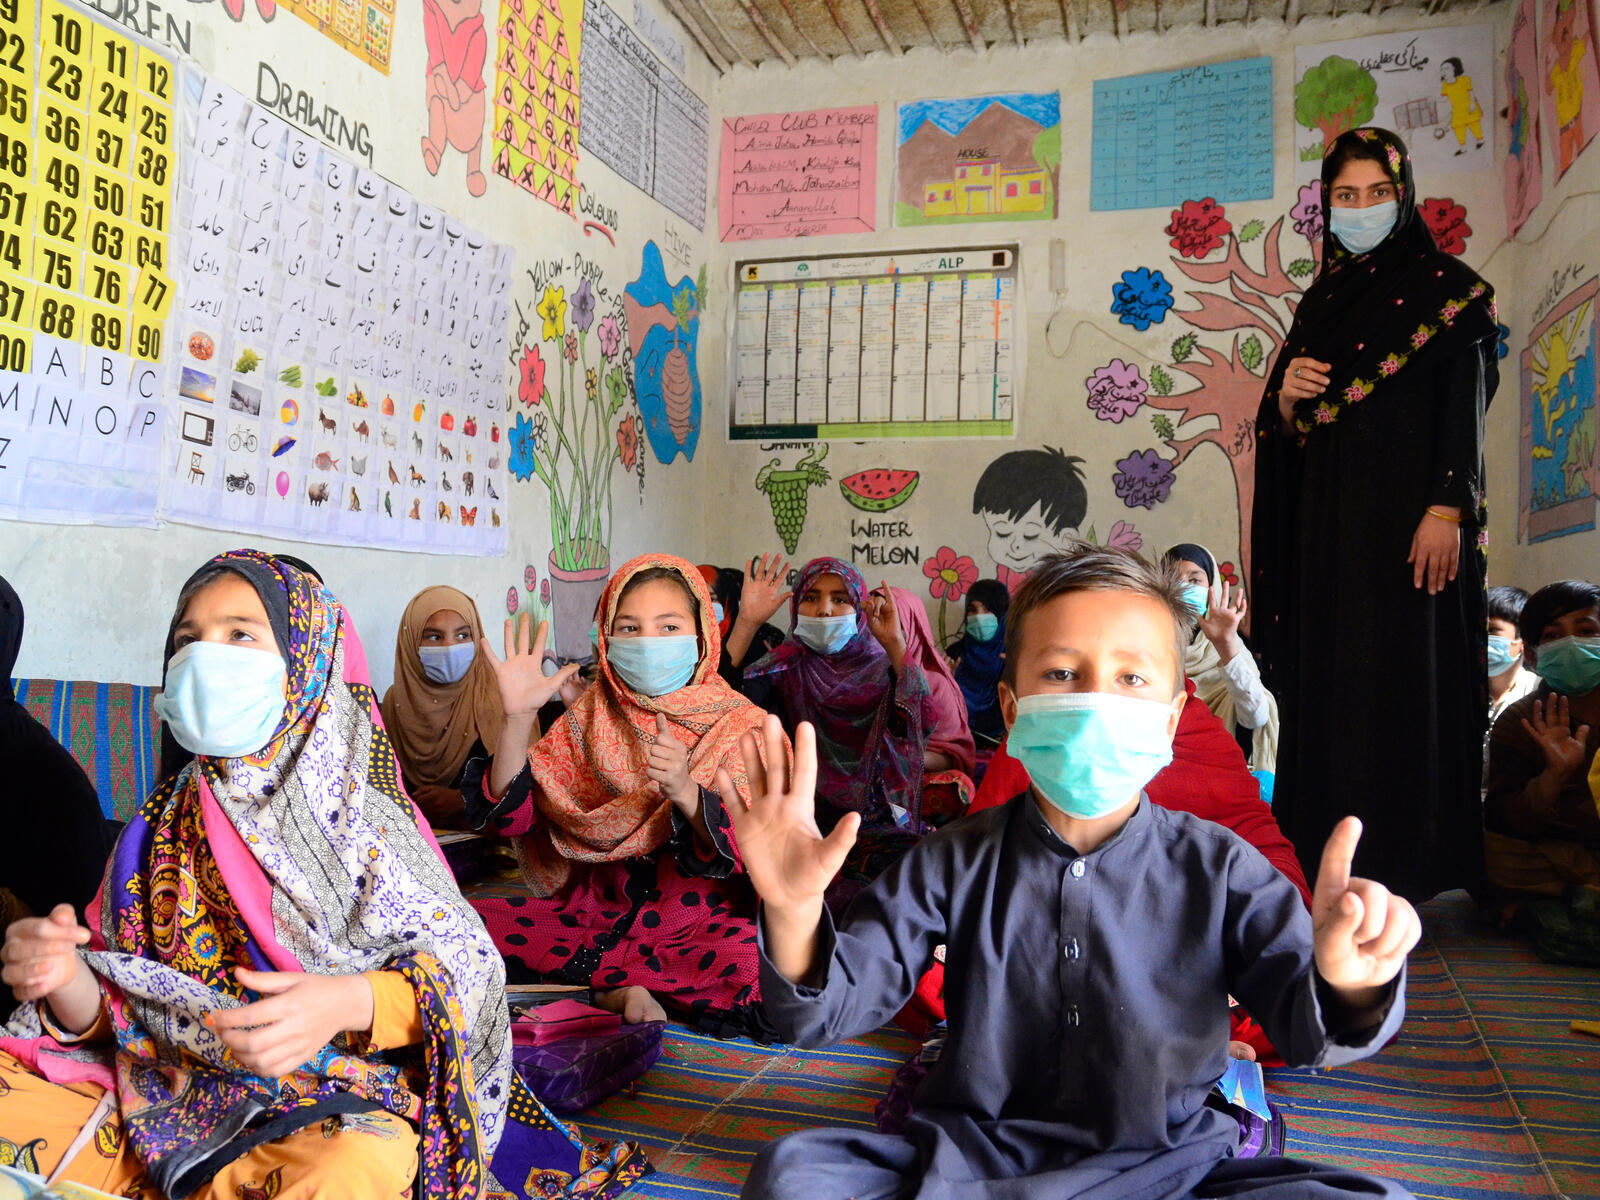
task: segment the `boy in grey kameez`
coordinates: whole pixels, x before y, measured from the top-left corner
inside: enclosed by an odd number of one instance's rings
[[[759,1154],[743,1192],[750,1200],[1009,1197],[1072,1198],[1405,1195],[1386,1181],[1284,1158],[1233,1160],[1237,1123],[1203,1104],[1226,1064],[1228,995],[1243,1001],[1290,1064],[1336,1066],[1374,1053],[1400,1028],[1405,956],[1421,933],[1413,908],[1374,882],[1349,877],[1360,824],[1347,819],[1329,839],[1309,916],[1296,891],[1257,851],[1223,827],[1149,804],[1141,789],[1163,764],[1184,698],[1181,663],[1190,625],[1175,578],[1127,553],[1088,550],[1045,560],[1013,602],[1001,696],[1012,745],[1034,780],[1029,793],[930,835],[857,899],[835,928],[820,897],[855,836],[853,820],[821,839],[813,819],[814,741],[805,725],[797,733],[791,781],[779,730],[769,718],[763,744],[745,734],[752,806],[728,804],[745,867],[762,897],[762,996],[781,1035],[801,1047],[832,1043],[876,1029],[905,1003],[939,943],[946,948],[947,1045],[917,1095],[917,1110],[902,1136],[821,1128],[783,1138]]]

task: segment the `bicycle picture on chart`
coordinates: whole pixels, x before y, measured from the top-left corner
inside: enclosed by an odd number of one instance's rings
[[[235,429],[229,436],[228,447],[230,451],[239,452],[256,452],[259,444],[257,434],[251,430],[241,430]]]

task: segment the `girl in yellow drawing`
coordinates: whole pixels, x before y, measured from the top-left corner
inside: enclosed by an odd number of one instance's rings
[[[1464,152],[1467,131],[1471,132],[1476,140],[1476,148],[1483,148],[1482,122],[1483,112],[1474,94],[1471,77],[1465,75],[1461,58],[1452,56],[1445,59],[1441,71],[1441,95],[1448,99],[1451,108],[1450,125],[1458,140],[1457,156]]]

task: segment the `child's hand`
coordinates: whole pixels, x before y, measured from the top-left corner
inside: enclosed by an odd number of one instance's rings
[[[792,593],[784,587],[788,564],[782,555],[763,554],[758,565],[754,559],[750,562],[741,591],[739,612],[737,620],[753,629],[770,620],[789,599]]]
[[[1235,635],[1248,608],[1242,584],[1234,586],[1223,580],[1217,600],[1209,606],[1206,614],[1199,618],[1199,628],[1214,645],[1220,646]]]
[[[569,664],[547,678],[544,673],[543,660],[549,623],[541,622],[530,649],[529,639],[530,619],[526,612],[516,620],[507,617],[504,628],[504,660],[497,656],[487,636],[482,639],[482,649],[495,674],[504,713],[508,717],[532,717],[579,669],[578,663]]]
[[[845,813],[829,837],[823,838],[816,823],[814,794],[817,766],[814,729],[809,722],[802,722],[796,731],[792,777],[787,766],[781,722],[769,714],[763,723],[760,742],[752,730],[741,737],[741,748],[752,801],[747,809],[725,769],[717,772],[717,786],[725,808],[731,817],[744,868],[762,899],[770,908],[789,913],[808,910],[811,926],[819,919],[823,893],[837,874],[853,844],[860,821],[859,814]]]
[[[374,1002],[371,984],[361,975],[337,976],[253,971],[241,968],[234,973],[242,985],[266,997],[241,1007],[216,1010],[207,1016],[207,1022],[246,1070],[267,1078],[281,1078],[315,1057],[338,1033],[349,1031],[368,1032],[373,1024]]]
[[[692,820],[699,813],[699,788],[690,777],[688,767],[688,750],[671,734],[669,724],[664,714],[656,713],[656,742],[649,747],[646,775],[658,784],[663,794]]]
[[[894,667],[898,670],[902,664],[906,651],[904,635],[893,595],[885,580],[867,597],[865,608],[869,629],[888,654]]]
[[[1574,734],[1571,729],[1569,699],[1562,694],[1552,694],[1547,707],[1543,700],[1535,700],[1533,722],[1523,718],[1521,722],[1526,732],[1537,741],[1545,757],[1547,768],[1553,776],[1563,781],[1575,774],[1585,765],[1586,745],[1591,727],[1582,724]]]
[[[1325,847],[1313,895],[1314,952],[1317,971],[1355,1009],[1365,1009],[1380,1001],[1380,989],[1398,975],[1407,955],[1420,939],[1420,922],[1411,904],[1375,881],[1351,877],[1353,858],[1363,828],[1356,817],[1346,817],[1336,826]]]
[[[71,905],[59,904],[45,918],[26,918],[13,922],[8,929],[0,956],[4,966],[0,973],[0,980],[10,986],[17,1000],[25,1003],[35,1001],[57,992],[75,979],[81,966],[76,949],[90,942],[90,932],[78,924]]]

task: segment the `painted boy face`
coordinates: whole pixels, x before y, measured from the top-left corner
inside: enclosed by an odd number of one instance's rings
[[[1009,583],[1006,571],[1024,575],[1033,570],[1044,557],[1065,549],[1074,539],[1076,531],[1069,528],[1055,529],[1045,520],[1042,502],[1036,502],[1022,517],[1014,519],[1008,514],[984,510],[981,514],[988,531],[988,553],[1001,570],[1000,579]]]

